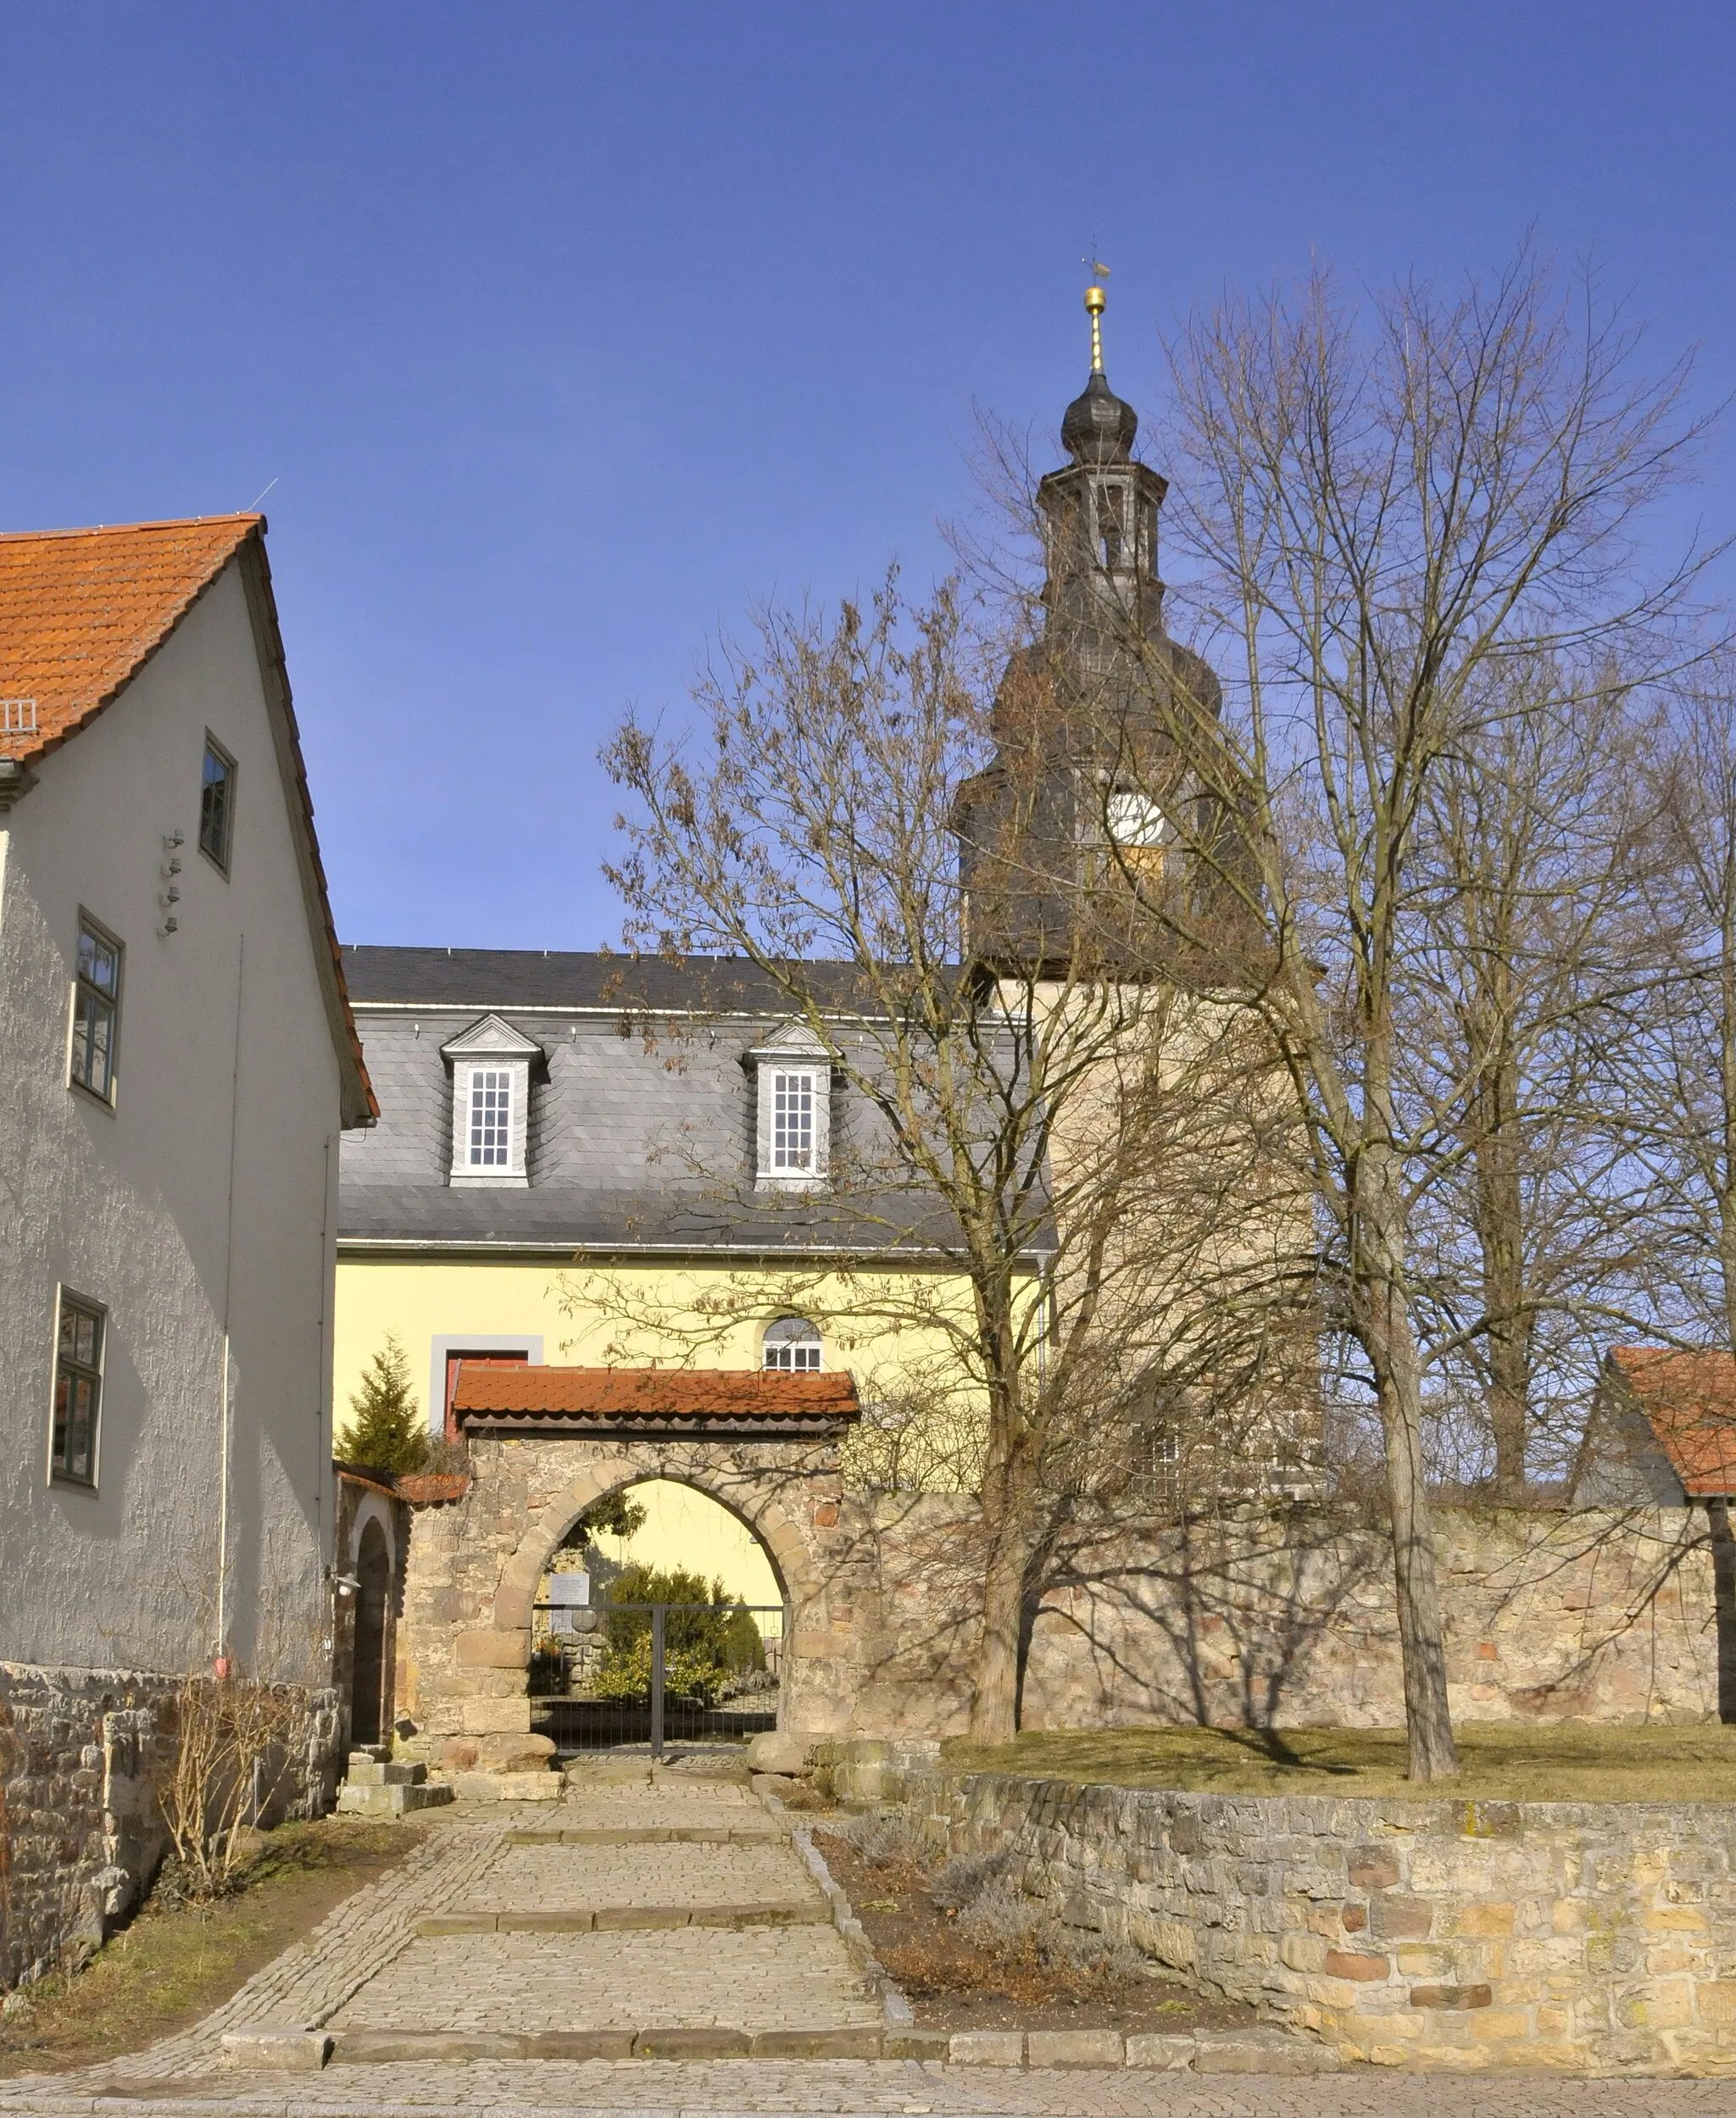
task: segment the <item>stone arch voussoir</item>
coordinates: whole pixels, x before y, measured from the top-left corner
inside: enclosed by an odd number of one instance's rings
[[[517,1547],[504,1567],[493,1601],[492,1624],[495,1632],[522,1637],[526,1660],[535,1595],[550,1559],[571,1523],[595,1502],[619,1487],[656,1479],[688,1485],[742,1520],[764,1545],[793,1606],[799,1611],[821,1598],[824,1589],[801,1531],[773,1492],[756,1498],[757,1474],[732,1465],[728,1476],[707,1477],[703,1460],[671,1465],[662,1458],[645,1459],[613,1450],[587,1461],[526,1526]],[[764,1474],[766,1485],[774,1483],[773,1473]]]

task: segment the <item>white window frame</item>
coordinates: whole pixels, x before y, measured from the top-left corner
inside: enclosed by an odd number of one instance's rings
[[[456,1188],[525,1187],[528,1186],[527,1153],[530,1079],[533,1061],[542,1056],[541,1048],[498,1017],[490,1015],[441,1048],[452,1066],[451,1148],[448,1182]],[[479,1077],[503,1076],[507,1120],[504,1160],[472,1160],[473,1100],[481,1085]]]
[[[761,1337],[761,1366],[765,1371],[779,1373],[814,1373],[824,1370],[823,1338],[818,1328],[806,1317],[786,1314],[773,1320]]]
[[[829,1180],[832,1120],[832,1054],[803,1026],[794,1026],[745,1056],[756,1076],[755,1188],[762,1191],[798,1192],[824,1189]],[[780,1094],[788,1095],[787,1085],[781,1092],[780,1084],[799,1083],[798,1092],[805,1097],[810,1130],[807,1161],[792,1163],[780,1118]]]

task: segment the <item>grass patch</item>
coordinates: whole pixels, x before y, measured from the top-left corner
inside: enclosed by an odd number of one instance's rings
[[[1224,1793],[1444,1796],[1472,1800],[1578,1801],[1736,1801],[1736,1726],[1622,1727],[1564,1724],[1545,1726],[1480,1724],[1456,1730],[1462,1771],[1456,1780],[1421,1789],[1407,1781],[1405,1734],[1396,1729],[1234,1730],[1198,1728],[1028,1732],[1005,1746],[986,1749],[957,1738],[943,1745],[943,1763],[949,1770],[993,1771],[1065,1781]]]
[[[249,1976],[314,1926],[342,1899],[398,1865],[425,1835],[426,1826],[335,1817],[285,1826],[265,1836],[232,1896],[170,1908],[148,1901],[81,1972],[50,1976],[22,1990],[23,2004],[0,2016],[0,2078],[97,2064],[139,2049],[196,2021],[231,1996]]]

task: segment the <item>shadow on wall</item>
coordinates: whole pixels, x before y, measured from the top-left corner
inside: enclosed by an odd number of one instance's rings
[[[1380,1525],[1355,1509],[1298,1503],[1253,1505],[1168,1524],[1070,1526],[1043,1556],[1032,1582],[1020,1721],[1027,1728],[1202,1725],[1246,1727],[1398,1725],[1404,1712],[1388,1537]],[[1438,1531],[1453,1710],[1465,1720],[1704,1721],[1718,1717],[1718,1656],[1711,1557],[1703,1521],[1689,1509],[1550,1510],[1442,1509]],[[874,1733],[960,1734],[967,1721],[982,1567],[976,1508],[963,1496],[880,1496],[862,1508],[880,1591],[881,1632],[868,1658],[856,1726]]]

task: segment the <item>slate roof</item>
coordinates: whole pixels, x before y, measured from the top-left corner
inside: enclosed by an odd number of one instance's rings
[[[353,1071],[346,1088],[346,1122],[377,1112],[344,983],[344,967],[331,914],[264,550],[265,517],[249,514],[0,536],[0,758],[28,771],[87,726],[114,700],[233,560],[243,564],[262,652],[287,726],[293,779],[288,796],[302,831],[307,881],[330,960],[328,997],[342,1062]]]
[[[957,1232],[931,1194],[913,1188],[876,1195],[768,1192],[754,1188],[755,1112],[747,1054],[791,1018],[771,987],[740,964],[641,962],[602,953],[366,948],[343,952],[382,1115],[376,1128],[343,1139],[338,1236],[347,1248],[628,1252],[638,1250],[798,1259],[849,1254],[955,1254]],[[487,1014],[495,1014],[546,1054],[532,1076],[526,1187],[451,1186],[452,1074],[441,1050]],[[832,1142],[869,1138],[877,1120],[865,1100],[838,1083],[833,1089]],[[847,994],[856,974],[837,964],[837,991]],[[843,1013],[834,1036],[842,1048],[854,1034]]]
[[[1736,1495],[1736,1354],[1716,1349],[1689,1350],[1628,1347],[1614,1348],[1610,1358],[1639,1404],[1689,1498]]]
[[[771,980],[743,959],[633,957],[606,952],[503,950],[349,945],[342,951],[351,991],[358,1003],[480,1011],[531,1008],[671,1013],[735,1013],[784,1017],[790,1006]],[[860,1002],[860,975],[854,964],[840,962],[809,965],[804,977],[826,996],[826,1003],[848,1010]]]
[[[620,1428],[698,1424],[795,1431],[829,1430],[860,1416],[854,1384],[849,1374],[542,1366],[466,1368],[461,1363],[454,1392],[453,1411],[461,1426],[569,1428],[576,1424]]]

